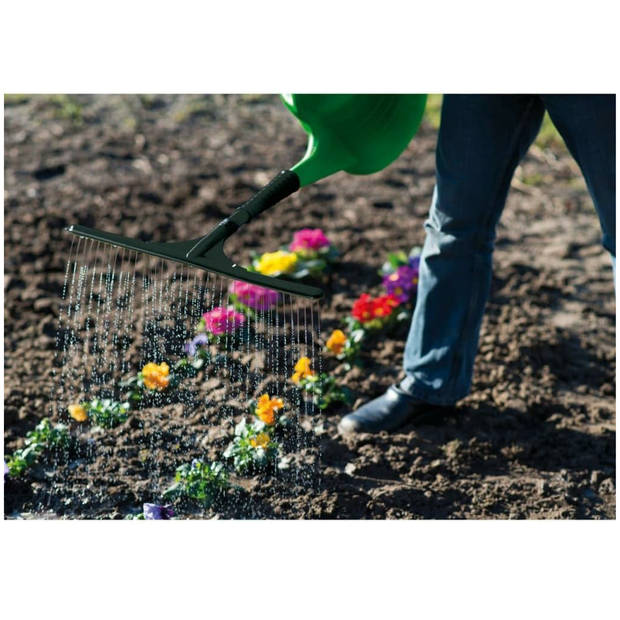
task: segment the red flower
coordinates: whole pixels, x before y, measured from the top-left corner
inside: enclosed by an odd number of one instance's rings
[[[354,302],[351,313],[353,317],[362,323],[368,322],[373,319],[373,306],[371,298],[369,294],[364,293]]]
[[[352,316],[360,322],[365,323],[372,321],[374,319],[387,317],[391,314],[393,309],[399,305],[398,299],[393,295],[384,295],[373,299],[367,293],[363,294],[354,302],[352,310]]]
[[[386,317],[390,315],[393,309],[399,305],[399,301],[397,297],[391,294],[387,294],[376,298],[373,302],[373,313],[375,317]]]

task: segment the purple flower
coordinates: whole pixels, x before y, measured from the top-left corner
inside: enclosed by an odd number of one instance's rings
[[[196,336],[189,342],[184,345],[184,349],[187,354],[192,357],[196,355],[198,347],[208,344],[209,340],[207,334],[201,333]]]
[[[418,270],[408,265],[401,265],[397,270],[390,274],[384,275],[382,283],[386,290],[387,294],[393,295],[402,303],[408,301],[417,288],[418,276]]]
[[[174,511],[171,506],[166,506],[148,503],[143,504],[143,512],[145,520],[167,520],[171,519],[174,515]]]
[[[419,272],[419,267],[421,255],[419,254],[414,256],[409,257],[408,264],[409,266]]]
[[[8,466],[4,460],[4,474],[5,478],[9,473],[9,469]]]

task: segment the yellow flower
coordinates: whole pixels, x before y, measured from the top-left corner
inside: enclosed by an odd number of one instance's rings
[[[261,255],[256,264],[256,270],[265,275],[275,275],[279,273],[289,273],[294,270],[294,268],[298,259],[296,254],[279,250],[271,253],[265,253]]]
[[[83,405],[75,403],[68,406],[68,411],[71,417],[78,422],[85,422],[88,418],[88,414],[85,407]]]
[[[144,384],[148,389],[162,391],[168,386],[170,380],[169,375],[169,366],[164,362],[158,365],[158,364],[152,362],[145,365],[142,370],[142,376]]]
[[[275,413],[284,406],[282,399],[278,398],[270,398],[268,394],[263,394],[258,401],[255,412],[257,417],[267,425],[273,425],[275,421]]]
[[[295,371],[291,378],[294,383],[299,384],[300,380],[310,376],[314,376],[314,371],[312,371],[310,365],[311,363],[309,357],[301,357],[294,368]]]
[[[262,432],[258,434],[257,433],[256,437],[250,439],[250,445],[255,448],[261,448],[266,449],[270,442],[269,434],[265,432]]]
[[[332,333],[326,343],[326,348],[338,356],[344,348],[347,338],[343,331],[339,329],[335,329]]]

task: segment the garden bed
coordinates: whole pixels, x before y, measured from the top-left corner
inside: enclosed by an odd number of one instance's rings
[[[615,518],[615,313],[611,267],[599,241],[598,221],[577,167],[565,151],[553,145],[549,148],[533,147],[517,174],[498,233],[492,293],[482,330],[472,393],[444,420],[387,434],[340,437],[335,426],[347,407],[339,403],[316,416],[316,423],[304,429],[310,436],[296,459],[308,467],[302,479],[284,470],[275,475],[236,476],[236,500],[206,509],[189,509],[180,516],[238,518]],[[275,97],[105,96],[64,97],[36,96],[5,101],[5,452],[21,448],[25,434],[50,413],[60,298],[71,240],[63,228],[73,222],[152,240],[189,239],[204,233],[281,169],[297,161],[305,148],[305,136]],[[323,338],[342,321],[362,292],[380,293],[379,269],[388,253],[420,245],[434,181],[435,129],[426,123],[403,156],[385,171],[368,177],[339,175],[302,190],[231,238],[231,253],[248,264],[251,252],[274,251],[302,227],[322,227],[341,255],[328,282],[321,316]],[[5,482],[5,516],[9,518],[123,518],[136,512],[172,482],[176,467],[195,458],[216,459],[229,441],[230,424],[194,415],[180,402],[134,411],[126,422],[103,433],[78,431],[88,448],[64,458],[43,459],[25,476]],[[402,323],[364,352],[364,367],[347,370],[335,359],[329,362],[360,404],[398,379],[407,325]],[[214,376],[206,390],[227,390],[225,378]]]

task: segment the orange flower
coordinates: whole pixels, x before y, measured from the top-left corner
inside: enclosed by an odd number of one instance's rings
[[[307,357],[301,357],[295,366],[295,371],[291,378],[291,379],[295,384],[299,384],[300,380],[315,374],[311,369],[310,365],[311,365],[310,359]]]
[[[78,422],[85,422],[88,418],[88,414],[85,407],[81,404],[72,404],[68,406],[68,411],[71,417]]]
[[[283,408],[284,404],[281,398],[270,398],[268,394],[263,394],[258,401],[255,412],[256,416],[267,425],[273,425],[275,422],[275,415],[278,410]]]
[[[338,356],[344,348],[347,338],[343,331],[339,329],[335,329],[332,333],[326,343],[326,348]]]
[[[169,373],[169,366],[164,362],[158,365],[158,364],[152,362],[145,365],[142,370],[142,376],[144,384],[148,389],[162,391],[168,386],[170,380]]]
[[[261,432],[254,437],[249,440],[251,446],[255,448],[261,448],[266,449],[270,442],[270,438],[267,432]]]

